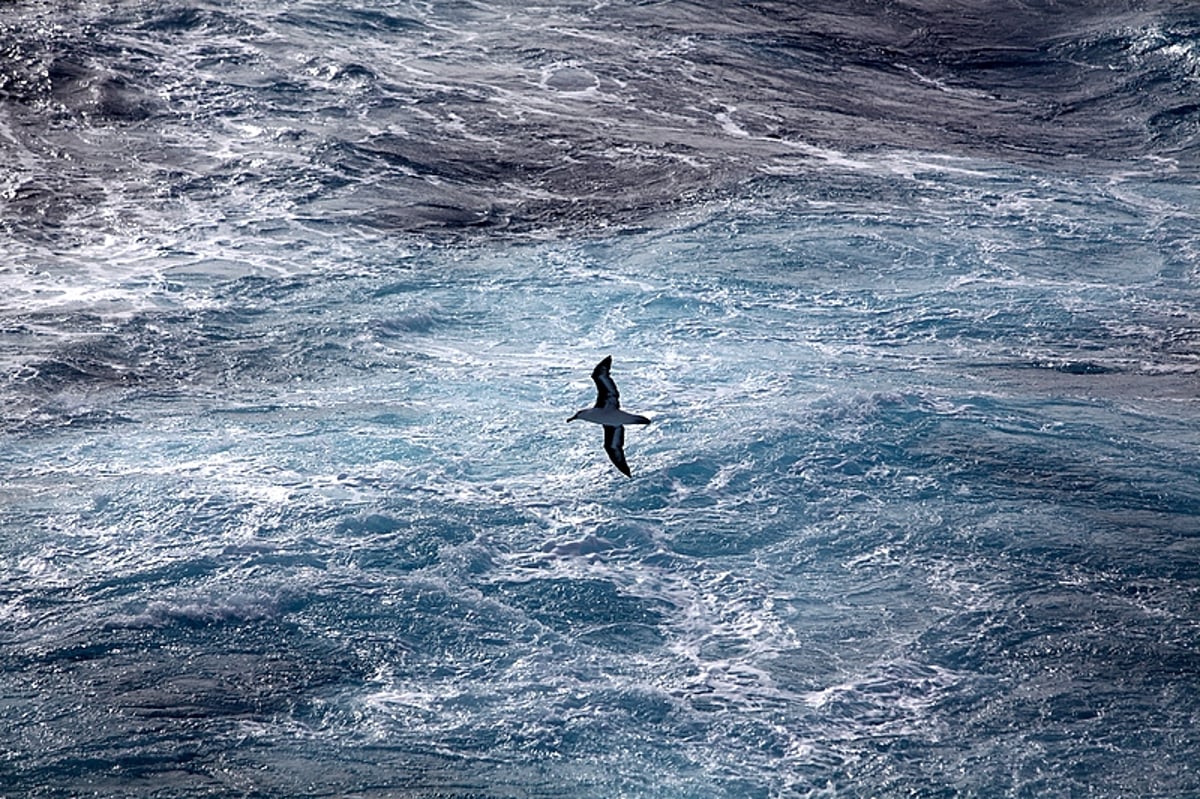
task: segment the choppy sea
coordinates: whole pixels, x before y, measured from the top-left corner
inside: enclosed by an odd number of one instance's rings
[[[15,797],[392,797],[403,798],[1200,797],[1200,10],[1193,2],[1051,0],[432,2],[11,1],[0,3],[0,795]],[[625,436],[631,479],[607,462],[599,427],[565,420],[595,399],[591,368],[609,354],[624,407],[654,420]]]

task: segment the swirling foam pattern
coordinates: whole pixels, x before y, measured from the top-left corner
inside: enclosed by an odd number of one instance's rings
[[[1185,796],[1200,792],[1200,325],[1195,10],[1185,3],[936,4],[752,3],[425,3],[61,4],[17,1],[0,10],[0,667],[0,793],[36,797],[456,797]],[[610,467],[597,429],[564,422],[593,399],[590,368],[609,353],[625,405],[655,421],[626,435],[632,481]]]

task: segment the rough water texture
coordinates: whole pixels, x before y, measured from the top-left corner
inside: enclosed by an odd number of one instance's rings
[[[1192,3],[323,3],[7,3],[0,5],[0,769],[0,795],[38,797],[437,797],[1184,796],[1200,793],[1200,189],[1200,19]],[[624,402],[655,420],[625,437],[632,481],[607,463],[598,429],[564,422],[594,397],[590,369],[609,353]]]

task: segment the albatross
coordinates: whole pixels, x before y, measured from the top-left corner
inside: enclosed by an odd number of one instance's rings
[[[631,476],[631,472],[627,464],[623,450],[624,436],[624,424],[649,424],[651,420],[643,416],[628,413],[620,409],[618,388],[610,375],[612,359],[609,355],[595,367],[592,373],[592,378],[597,388],[597,398],[594,406],[576,412],[567,422],[579,419],[600,424],[604,427],[604,448],[613,464],[625,475]]]

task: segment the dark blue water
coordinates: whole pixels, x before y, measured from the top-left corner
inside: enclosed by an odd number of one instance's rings
[[[564,797],[1187,796],[1200,794],[1200,166],[1200,17],[1190,3],[658,3],[130,4],[9,2],[0,14],[0,795],[19,797]],[[565,422],[595,397],[589,371],[609,354],[625,407],[655,419],[625,437],[631,480],[608,463],[598,427]]]

